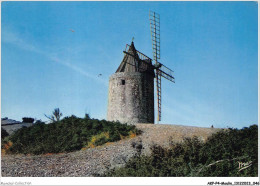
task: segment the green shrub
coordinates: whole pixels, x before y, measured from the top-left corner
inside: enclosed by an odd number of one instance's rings
[[[93,136],[101,136],[93,145],[96,146],[101,145],[107,142],[111,142],[115,141],[120,140],[120,136],[127,136],[131,133],[140,133],[134,126],[130,126],[116,122],[111,122],[104,120],[91,119],[87,114],[85,118],[79,118],[75,116],[66,117],[59,121],[54,122],[50,124],[45,124],[42,122],[38,121],[31,127],[25,128],[25,127],[18,130],[12,135],[9,137],[13,144],[10,148],[10,153],[37,154],[52,153],[69,152],[79,150],[83,148],[87,148],[88,143],[92,140]],[[101,134],[109,134],[107,138]]]
[[[1,127],[1,139],[2,141],[5,137],[9,136],[9,135],[5,129]]]
[[[212,177],[216,176],[220,177],[257,176],[258,174],[258,125],[253,125],[248,128],[244,128],[240,130],[236,129],[227,129],[214,134],[205,142],[200,141],[198,137],[188,138],[184,139],[183,143],[172,143],[171,148],[165,148],[158,146],[154,146],[151,148],[152,152],[150,156],[138,156],[131,159],[123,168],[112,170],[101,176],[113,176],[117,177],[122,176],[133,177],[131,176],[146,177],[155,177],[159,176],[166,177],[166,176],[177,177],[191,176],[196,177],[202,176],[207,177]],[[239,170],[239,162],[251,162],[249,166]]]

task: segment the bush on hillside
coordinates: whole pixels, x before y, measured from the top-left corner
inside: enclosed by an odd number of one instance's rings
[[[1,127],[1,139],[2,141],[5,137],[9,136],[9,135],[5,129]]]
[[[10,136],[10,139],[13,144],[8,151],[11,153],[36,154],[52,153],[69,152],[79,150],[83,148],[88,146],[94,136],[101,135],[101,138],[95,141],[94,146],[103,144],[107,142],[111,142],[116,141],[121,139],[120,136],[128,136],[132,132],[137,133],[141,133],[134,127],[136,126],[131,126],[117,122],[111,122],[104,120],[90,119],[88,115],[84,118],[79,118],[75,116],[67,117],[59,121],[54,122],[50,124],[45,124],[39,121],[35,123],[32,127],[20,129]],[[106,138],[102,137],[102,133],[106,134]]]
[[[200,176],[209,177],[219,176],[218,177],[258,176],[258,125],[253,125],[248,128],[244,128],[240,130],[234,129],[223,130],[214,134],[205,142],[200,141],[198,137],[188,138],[184,139],[183,143],[172,143],[171,148],[165,148],[158,146],[153,146],[151,156],[140,156],[132,158],[123,168],[113,170],[101,176],[117,176],[115,177],[124,176],[130,177],[134,176],[143,177],[147,176],[150,177],[155,177],[159,176],[164,177],[170,176],[171,177],[185,177],[189,176],[198,177]],[[245,164],[241,167],[242,163],[248,163],[247,167]]]

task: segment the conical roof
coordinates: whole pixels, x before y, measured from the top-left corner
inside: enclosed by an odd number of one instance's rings
[[[153,73],[153,70],[151,60],[145,59],[147,60],[143,60],[139,58],[138,52],[135,48],[134,43],[132,42],[126,54],[125,54],[123,59],[118,68],[116,72],[144,72],[148,71]]]

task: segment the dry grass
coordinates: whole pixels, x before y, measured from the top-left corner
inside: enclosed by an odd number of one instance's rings
[[[91,148],[100,147],[95,145],[96,141],[100,140],[102,138],[109,139],[109,132],[103,132],[103,133],[96,135],[92,137],[90,142],[89,142],[87,146],[84,147],[80,150],[84,150],[83,151],[88,149]],[[137,134],[131,131],[130,131],[128,136],[124,136],[120,134],[120,140],[131,139],[135,138],[137,135]],[[108,142],[100,146],[105,146],[103,145],[107,146],[115,143],[113,142]],[[120,141],[119,142],[120,144]]]
[[[85,150],[89,148],[94,148],[96,147],[95,143],[101,139],[103,138],[108,139],[109,139],[109,132],[103,132],[97,135],[93,136],[92,136],[91,140],[86,147],[84,147],[80,150]]]
[[[13,144],[11,141],[8,141],[8,142],[4,144],[2,149],[1,150],[1,155],[5,155],[8,150]]]

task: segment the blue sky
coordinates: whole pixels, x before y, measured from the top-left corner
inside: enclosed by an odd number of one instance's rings
[[[257,2],[252,2],[1,2],[1,116],[19,120],[23,117],[32,117],[46,121],[44,114],[51,114],[54,108],[59,107],[64,116],[75,115],[81,117],[88,113],[94,118],[105,119],[107,109],[109,76],[115,72],[123,57],[123,52],[126,44],[130,44],[133,37],[137,49],[152,58],[151,37],[149,27],[149,10],[159,13],[161,18],[161,63],[174,70],[176,84],[163,79],[162,84],[162,124],[175,124],[208,127],[212,125],[216,127],[232,127],[239,128],[258,123],[258,41]]]

